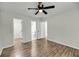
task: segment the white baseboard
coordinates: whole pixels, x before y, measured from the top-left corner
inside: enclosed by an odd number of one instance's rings
[[[4,48],[7,48],[13,46],[13,44],[11,45],[5,46],[0,48],[0,56]]]
[[[78,47],[69,45],[62,42],[57,41],[49,39],[48,40],[58,43],[62,45],[68,46],[79,50],[79,48]]]
[[[0,48],[0,56],[4,48],[7,48],[13,46],[15,44],[9,44],[11,45],[7,45],[5,46]],[[25,43],[30,41],[32,40],[27,40],[29,41],[23,41],[23,43]]]
[[[0,55],[1,55],[3,48],[0,48]]]

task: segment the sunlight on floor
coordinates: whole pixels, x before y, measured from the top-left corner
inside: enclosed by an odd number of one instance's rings
[[[38,54],[40,51],[41,53],[44,54],[47,50],[47,39],[43,41],[44,45],[41,44],[42,42],[39,44],[36,40],[33,40],[32,43],[31,56],[33,57],[35,57],[41,54]],[[41,47],[41,49],[40,50],[38,49],[40,44]],[[42,52],[41,52],[42,50],[44,51]],[[39,38],[38,40],[40,40]],[[42,55],[43,56],[45,55]]]
[[[32,44],[31,54],[32,58],[33,56],[37,56],[37,48],[35,47],[37,47],[35,39],[34,41],[33,39]]]
[[[39,39],[35,40],[32,40],[31,49],[30,55],[31,54],[30,56],[32,57],[43,56],[44,56],[45,52],[47,52],[47,39],[45,39],[40,43],[36,40],[42,41]],[[24,55],[22,54],[26,52],[23,52],[23,43],[22,38],[16,38],[14,42],[14,47],[12,53],[12,55],[10,56],[15,57],[23,57]],[[41,48],[39,50],[39,45]],[[44,45],[41,44],[44,43]],[[43,53],[42,51],[43,49]],[[13,53],[14,53],[14,54],[13,55]],[[40,53],[40,54],[39,55],[39,53]],[[42,55],[41,56],[41,54],[42,54]]]
[[[17,57],[21,57],[22,55],[22,48],[23,50],[22,43],[22,38],[17,38],[16,40],[15,38],[14,44],[14,48],[13,52],[15,53],[14,56]]]

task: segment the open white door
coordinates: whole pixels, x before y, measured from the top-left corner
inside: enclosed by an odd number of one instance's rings
[[[22,20],[20,19],[13,19],[14,31],[14,39],[18,38],[22,38]]]
[[[40,21],[41,32],[40,30],[41,34],[40,37],[43,38],[47,38],[47,21],[42,21],[41,23]]]
[[[32,40],[33,40],[37,39],[36,34],[37,36],[36,29],[36,21],[31,21],[31,34]]]

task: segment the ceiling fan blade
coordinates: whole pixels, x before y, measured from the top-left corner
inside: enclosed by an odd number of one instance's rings
[[[48,13],[44,10],[43,9],[43,13],[47,14]]]
[[[55,8],[54,4],[53,6],[42,7],[44,8],[42,9],[48,9]]]
[[[39,11],[39,10],[34,14],[37,15]]]
[[[28,8],[28,10],[33,10],[31,9],[35,10],[38,10],[38,8]]]

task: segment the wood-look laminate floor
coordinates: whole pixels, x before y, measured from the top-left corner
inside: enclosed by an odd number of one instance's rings
[[[17,46],[13,46],[8,48],[3,49],[1,56],[2,57],[17,57],[15,56],[20,57],[18,56],[23,57],[79,57],[79,50],[66,46],[53,42],[45,39],[40,39],[32,41],[25,43],[18,43]],[[19,47],[19,45],[20,45],[20,46]]]

